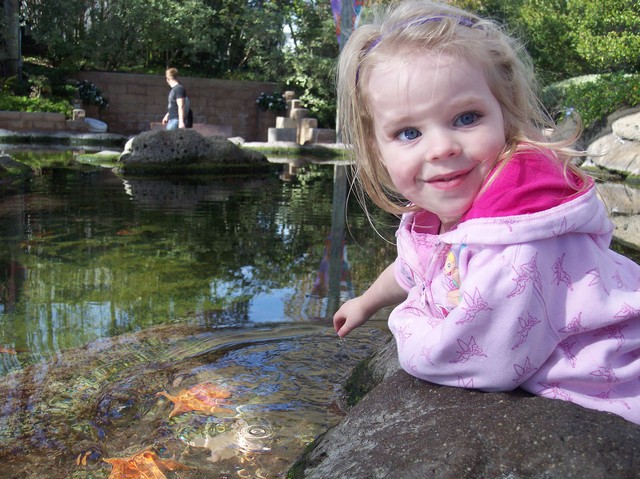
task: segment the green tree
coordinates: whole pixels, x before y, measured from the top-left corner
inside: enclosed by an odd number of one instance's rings
[[[521,29],[528,48],[543,79],[549,82],[589,73],[597,73],[621,70],[629,72],[637,72],[640,66],[640,10],[637,0],[613,0],[605,2],[598,0],[525,0],[513,20]]]
[[[252,0],[178,0],[23,0],[21,13],[28,27],[29,37],[55,66],[67,63],[79,68],[85,67],[113,70],[158,71],[170,65],[208,76],[244,78],[263,75],[260,79],[269,80],[282,74],[284,35],[282,29],[286,1]]]
[[[0,62],[2,66],[0,69],[6,76],[18,75],[19,71],[19,0],[1,0],[0,5],[2,8],[0,12]]]
[[[585,73],[589,67],[584,63],[575,50],[572,33],[569,27],[570,12],[567,6],[566,0],[525,0],[520,8],[518,17],[514,18],[514,23],[521,29],[528,50],[534,60],[538,74],[544,83],[549,83]]]
[[[293,0],[289,14],[286,20],[291,34],[291,42],[287,49],[287,83],[296,91],[304,106],[310,109],[322,127],[335,127],[335,101],[336,95],[335,74],[338,52],[338,45],[330,3],[326,0]]]
[[[72,66],[79,62],[82,57],[83,51],[78,47],[82,45],[86,34],[87,24],[85,17],[87,0],[22,0],[20,6],[20,13],[26,25],[28,31],[37,42],[40,51],[44,52],[47,59],[57,66]]]
[[[630,72],[640,71],[640,3],[636,0],[609,0],[605,2],[597,0],[567,0],[567,4],[570,14],[567,21],[571,34],[571,38],[577,54],[590,66],[593,71],[607,72],[620,70]]]

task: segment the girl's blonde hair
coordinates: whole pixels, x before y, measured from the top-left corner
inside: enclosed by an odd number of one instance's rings
[[[580,133],[564,141],[552,142],[543,133],[554,128],[553,122],[538,100],[531,61],[522,44],[507,34],[495,23],[449,5],[419,0],[408,0],[375,12],[371,22],[356,29],[351,35],[340,56],[338,67],[338,102],[339,124],[342,141],[352,146],[355,159],[355,177],[364,191],[376,205],[391,213],[398,214],[418,209],[408,203],[396,190],[381,160],[374,133],[374,125],[365,85],[373,67],[389,58],[407,51],[409,45],[413,51],[445,52],[473,62],[483,69],[490,89],[501,106],[504,119],[506,145],[498,160],[498,165],[503,165],[520,148],[540,148],[550,153],[583,178],[582,174],[571,162],[571,158],[582,155],[569,147]]]

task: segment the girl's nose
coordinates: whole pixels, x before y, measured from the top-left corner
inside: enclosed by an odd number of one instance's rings
[[[440,129],[431,133],[427,139],[428,150],[427,153],[427,159],[430,161],[435,161],[457,157],[461,152],[461,147],[455,136],[448,132],[447,132]]]

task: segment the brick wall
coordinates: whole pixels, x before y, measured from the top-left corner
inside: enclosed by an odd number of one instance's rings
[[[267,141],[268,128],[275,126],[276,115],[271,112],[264,112],[258,109],[255,101],[261,92],[271,92],[278,89],[278,84],[265,82],[246,82],[186,77],[180,77],[179,82],[184,85],[191,100],[192,109],[194,113],[194,123],[201,123],[231,127],[232,136],[239,136],[248,141]],[[166,112],[169,88],[164,76],[117,73],[93,72],[81,72],[75,78],[93,82],[109,100],[109,107],[98,113],[95,107],[86,108],[87,117],[97,118],[107,123],[109,132],[131,135],[150,129],[150,123],[161,121]]]
[[[33,113],[13,111],[0,111],[0,128],[15,131],[63,131],[67,129],[66,121],[64,115],[59,113],[47,113],[41,112]]]
[[[246,82],[184,77],[180,77],[180,81],[187,90],[194,114],[194,123],[217,125],[226,131],[231,127],[232,136],[241,136],[247,141],[268,141],[268,128],[275,126],[276,116],[273,112],[266,112],[259,110],[255,102],[261,92],[272,92],[279,89],[277,84],[265,82]],[[96,106],[85,106],[86,117],[99,119],[108,124],[108,132],[126,135],[134,135],[151,128],[151,123],[161,121],[166,112],[169,88],[164,76],[98,72],[82,72],[76,75],[77,80],[87,80],[95,84],[109,100],[109,106],[99,112]],[[64,116],[57,114],[10,112],[0,111],[0,128],[12,130],[33,130],[50,131],[72,129],[68,121],[65,126]]]

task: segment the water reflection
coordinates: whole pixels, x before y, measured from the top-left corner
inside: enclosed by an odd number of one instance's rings
[[[196,178],[187,178],[172,181],[159,178],[153,179],[135,179],[129,178],[123,180],[124,189],[138,207],[161,211],[180,210],[191,210],[203,204],[214,202],[226,202],[237,192],[238,186],[237,180],[231,179],[221,179],[214,177],[209,178],[200,176]],[[242,180],[242,188],[252,190],[269,187],[271,183],[271,178],[258,178]]]
[[[109,170],[68,167],[43,170],[26,192],[4,199],[0,212],[5,266],[4,286],[0,292],[5,311],[0,317],[0,344],[7,348],[26,349],[43,358],[58,350],[85,344],[94,339],[188,318],[211,326],[237,326],[257,322],[297,321],[327,316],[325,290],[314,286],[314,273],[326,258],[326,238],[331,232],[331,173],[322,177],[314,170],[306,183],[304,178],[293,184],[284,184],[274,176],[241,180],[237,178],[201,178],[181,180],[120,179]],[[368,226],[353,207],[352,233],[359,234]],[[362,250],[351,252],[358,257]],[[322,265],[320,275],[327,273]]]
[[[276,477],[285,471],[308,442],[340,418],[339,386],[350,368],[388,338],[383,314],[346,344],[338,343],[331,327],[329,304],[332,244],[339,245],[338,301],[364,290],[393,256],[393,248],[374,235],[357,205],[347,204],[348,220],[338,241],[332,228],[332,205],[335,193],[333,167],[301,168],[296,178],[283,183],[276,175],[253,178],[196,178],[169,181],[119,177],[109,170],[66,163],[44,168],[26,189],[4,197],[0,203],[0,302],[0,399],[0,461],[9,477],[62,477],[107,477],[111,469],[102,459],[128,457],[149,449],[161,458],[176,457],[193,468],[180,477]],[[190,412],[169,418],[171,408],[158,392],[174,393],[205,382],[213,382],[233,390],[230,414],[209,415]]]

